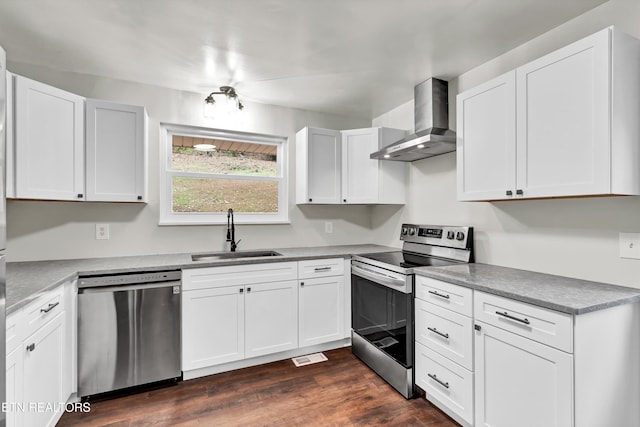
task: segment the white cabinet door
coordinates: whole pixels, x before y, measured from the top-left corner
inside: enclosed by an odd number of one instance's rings
[[[146,201],[146,113],[144,107],[126,105],[88,98],[86,104],[86,200],[91,201],[140,202]]]
[[[476,384],[475,388],[476,404],[476,426],[489,427],[569,427],[573,425],[573,356],[569,354],[492,326],[480,322],[476,322],[482,329],[475,334],[475,366]]]
[[[23,198],[65,200],[84,200],[84,99],[80,96],[16,75],[15,84],[15,145],[16,197]]]
[[[516,120],[515,109],[516,97],[515,72],[510,72],[457,96],[457,200],[495,200],[514,197],[516,192],[516,148],[515,144],[516,134]]]
[[[518,156],[517,171],[518,189],[522,189],[525,197],[539,197],[605,194],[610,192],[610,166],[611,162],[610,143],[610,36],[608,31],[601,31],[517,69],[517,148]]]
[[[244,290],[242,286],[225,287],[188,291],[182,293],[182,367],[184,371],[206,367],[238,360],[244,358],[244,327],[245,323]]]
[[[6,427],[19,427],[23,425],[22,420],[22,411],[19,410],[19,406],[24,401],[23,396],[23,350],[21,345],[6,356],[6,401],[8,406],[6,413]]]
[[[299,296],[299,346],[304,347],[343,339],[344,322],[343,318],[344,310],[343,306],[344,300],[344,276],[330,276],[304,280],[300,281]]]
[[[342,203],[356,204],[379,203],[379,161],[375,159],[370,159],[369,154],[378,151],[379,141],[378,143],[379,128],[367,128],[342,131]]]
[[[296,134],[296,183],[297,187],[296,194],[296,203],[301,204],[305,203],[322,204],[340,204],[341,180],[341,136],[339,131],[306,127]]]
[[[297,307],[298,299],[298,293],[297,280],[280,282],[246,285],[245,290],[245,357],[249,358],[297,348],[298,344],[298,311]]]
[[[59,406],[59,402],[66,402],[68,396],[64,396],[64,386],[63,375],[67,354],[65,350],[65,313],[60,314],[38,330],[24,341],[22,350],[24,357],[24,383],[23,394],[26,404],[34,403],[44,405],[50,404]],[[45,410],[28,410],[23,413],[24,426],[54,426],[65,407],[61,407],[59,411]]]

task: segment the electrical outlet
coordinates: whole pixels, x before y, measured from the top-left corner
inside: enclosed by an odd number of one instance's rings
[[[333,223],[329,221],[326,221],[325,224],[325,233],[329,234],[333,233]]]
[[[622,258],[640,259],[640,233],[619,233],[619,256]]]
[[[95,238],[98,240],[107,240],[110,238],[109,231],[109,224],[96,224],[95,227]]]

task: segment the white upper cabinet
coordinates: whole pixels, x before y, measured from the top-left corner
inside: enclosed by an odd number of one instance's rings
[[[124,105],[95,99],[87,99],[86,104],[86,200],[93,201],[146,202],[146,177],[147,114],[144,107]]]
[[[339,131],[306,127],[297,133],[296,156],[297,160],[296,167],[296,204],[405,204],[405,189],[407,170],[406,164],[401,162],[388,162],[370,159],[370,154],[391,143],[405,136],[405,132],[397,129],[383,128],[369,128]]]
[[[404,137],[406,133],[402,130],[387,128],[366,128],[342,131],[342,203],[361,204],[405,204],[406,163],[402,162],[382,161],[370,158],[370,154]]]
[[[147,114],[144,107],[132,106],[85,98],[21,76],[7,73],[7,198],[24,199],[105,201],[110,202],[147,202]]]
[[[459,200],[488,200],[505,198],[506,189],[514,189],[516,185],[516,152],[515,139],[516,135],[515,104],[515,72],[510,72],[459,95],[457,99],[458,122],[457,127],[457,168],[458,172],[457,191]]]
[[[296,203],[333,204],[340,203],[341,181],[341,136],[339,131],[325,129],[305,127],[296,134]]]
[[[599,195],[640,195],[640,181],[636,172],[640,159],[640,128],[636,125],[640,112],[640,41],[610,27],[532,62],[492,81],[458,95],[458,200],[495,200],[519,198],[565,197]]]
[[[15,196],[19,198],[66,200],[84,200],[84,98],[21,76],[15,76],[15,135]]]

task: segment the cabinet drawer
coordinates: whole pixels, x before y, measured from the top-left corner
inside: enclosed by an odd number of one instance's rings
[[[64,286],[60,286],[47,292],[25,307],[23,310],[24,315],[23,320],[25,324],[24,336],[28,337],[49,321],[65,310],[64,303]]]
[[[456,364],[420,343],[416,343],[415,374],[415,383],[425,391],[427,399],[433,403],[457,421],[469,425],[473,425],[473,373]]]
[[[306,260],[298,262],[298,271],[300,279],[307,279],[317,277],[322,277],[340,275],[344,273],[344,258],[331,258],[329,259]]]
[[[426,301],[459,313],[466,316],[472,317],[473,309],[472,300],[473,302],[473,293],[472,289],[422,276],[417,275],[416,278],[416,297]]]
[[[573,352],[573,328],[571,315],[547,309],[529,304],[481,292],[475,292],[474,304],[475,319],[496,326],[500,328],[569,353]]]
[[[25,336],[23,330],[24,324],[23,317],[24,313],[23,310],[19,310],[6,317],[6,353],[7,355],[17,348],[22,342]]]
[[[297,280],[298,271],[298,264],[295,262],[283,262],[256,264],[244,264],[228,266],[213,267],[189,269],[184,269],[182,273],[183,291],[221,287],[293,280]]]
[[[415,305],[415,335],[417,341],[466,368],[472,371],[473,359],[473,327],[471,318],[426,302],[416,298]]]

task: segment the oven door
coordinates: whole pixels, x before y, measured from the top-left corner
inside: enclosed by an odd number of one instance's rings
[[[413,316],[414,311],[413,292],[413,275],[403,275],[356,261],[352,261],[352,328],[355,333],[408,369],[412,368],[413,362],[413,331],[414,327]]]

